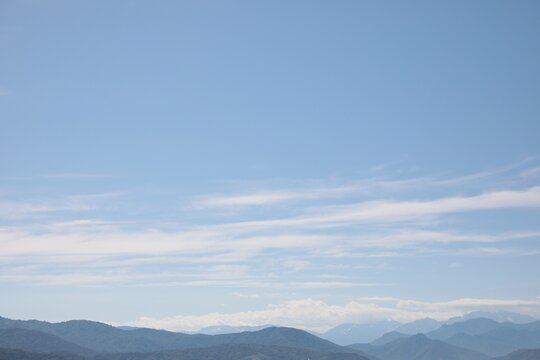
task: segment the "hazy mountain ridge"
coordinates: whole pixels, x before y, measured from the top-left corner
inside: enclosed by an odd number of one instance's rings
[[[432,339],[443,340],[447,339],[457,334],[462,333],[470,335],[476,335],[481,334],[500,327],[500,323],[494,320],[486,318],[476,318],[460,322],[456,322],[451,324],[444,324],[437,329],[426,333],[427,336]]]
[[[425,353],[432,357],[441,356],[444,352],[448,358],[467,359],[503,356],[521,349],[531,349],[540,348],[540,320],[529,323],[522,323],[498,322],[490,319],[480,318],[449,324],[445,324],[438,329],[425,334],[412,336],[393,331],[386,334],[370,343],[363,343],[351,345],[350,347],[385,360],[394,360],[397,353],[407,354],[407,359],[422,360]],[[413,347],[408,343],[416,336],[416,342]]]
[[[389,332],[395,331],[410,335],[421,333],[427,334],[431,332],[439,330],[443,327],[449,327],[453,330],[452,325],[462,323],[466,321],[479,319],[479,318],[491,320],[492,323],[503,322],[509,322],[517,324],[523,324],[533,322],[538,320],[529,316],[507,311],[486,312],[484,311],[474,311],[459,317],[450,318],[446,321],[440,321],[430,318],[419,319],[408,323],[401,323],[394,321],[381,321],[364,324],[349,323],[339,325],[321,334],[315,334],[318,336],[344,346],[355,343],[369,343],[379,338]],[[450,337],[442,334],[441,336],[434,335],[430,336],[439,340]]]
[[[370,345],[377,346],[385,345],[386,344],[397,339],[409,337],[410,335],[398,332],[399,331],[394,331],[387,333],[382,336],[379,338],[371,342]]]
[[[398,328],[402,324],[395,321],[381,321],[367,324],[355,324],[351,323],[339,325],[319,335],[323,338],[343,346],[354,343],[369,342],[385,334]]]
[[[283,327],[266,327],[260,330],[216,335],[188,334],[145,328],[129,328],[125,330],[97,322],[82,320],[53,323],[33,320],[27,321],[0,318],[0,348],[4,348],[4,352],[0,351],[0,360],[53,360],[56,353],[65,353],[57,359],[128,360],[188,360],[205,359],[236,360],[303,359],[384,360],[519,360],[540,360],[534,350],[524,350],[540,348],[540,321],[525,323],[500,322],[483,318],[445,324],[426,334],[411,335],[392,330],[370,343],[359,343],[344,347],[299,329]],[[424,319],[409,324],[410,329],[420,326],[431,326],[435,323],[430,319]]]
[[[540,321],[536,321],[529,323],[523,323],[497,322],[490,319],[481,318],[479,319],[473,319],[448,325],[444,325],[440,328],[426,334],[429,338],[442,340],[450,344],[486,354],[492,356],[501,356],[520,349],[533,348],[540,348]]]
[[[446,340],[448,343],[484,353],[491,356],[498,356],[512,352],[520,349],[531,348],[540,348],[540,332],[536,331],[519,330],[509,327],[503,327],[495,329],[479,335],[469,335],[460,333]]]
[[[377,357],[383,360],[481,360],[486,360],[490,358],[489,356],[463,348],[457,347],[439,340],[430,339],[422,334],[418,334],[407,337],[394,340],[383,345],[377,346],[369,344],[355,344],[350,346],[351,348],[363,351],[370,355]]]

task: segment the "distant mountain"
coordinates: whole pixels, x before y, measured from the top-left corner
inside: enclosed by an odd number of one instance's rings
[[[83,354],[87,355],[92,353],[92,351],[72,343],[68,342],[57,336],[34,330],[22,329],[0,329],[0,348],[17,349],[40,353],[62,353]]]
[[[211,326],[203,328],[193,333],[212,335],[228,334],[233,333],[238,333],[248,331],[257,331],[263,329],[274,326],[272,325],[250,326],[231,326],[223,325],[221,326]]]
[[[505,311],[490,312],[482,311],[475,311],[467,314],[463,316],[451,318],[446,321],[447,324],[452,324],[458,322],[462,322],[473,319],[480,318],[485,318],[500,322],[523,323],[527,323],[539,320],[530,316],[513,312]]]
[[[539,360],[540,358],[540,349],[522,349],[524,350],[519,350],[511,353],[505,356],[496,358],[493,360]]]
[[[501,327],[478,335],[469,335],[461,333],[457,334],[446,340],[449,343],[472,350],[484,353],[491,356],[501,356],[520,349],[533,348],[540,348],[540,331],[530,331],[517,328],[517,329],[510,326],[504,326],[511,323],[502,323]]]
[[[357,344],[349,346],[350,348],[357,349],[364,351],[371,355],[383,360],[487,360],[490,358],[483,354],[448,344],[442,341],[430,339],[422,334],[418,334],[405,338],[398,339],[381,346],[372,346],[366,347],[365,344]]]
[[[402,333],[396,331],[392,331],[392,332],[387,333],[375,340],[370,343],[371,345],[378,346],[384,345],[392,341],[403,338],[409,337],[410,335]]]
[[[335,327],[320,335],[321,337],[340,345],[346,345],[356,343],[368,343],[378,338],[386,333],[394,330],[401,325],[399,322],[393,321],[381,321],[367,324],[343,324]]]
[[[413,335],[418,333],[422,333],[426,334],[434,331],[445,325],[449,326],[458,323],[481,318],[491,320],[497,322],[511,322],[521,324],[536,321],[536,319],[526,315],[505,311],[489,312],[479,311],[475,311],[460,317],[455,317],[445,321],[440,321],[430,318],[426,318],[403,324],[395,321],[381,321],[363,324],[347,323],[339,325],[321,334],[316,335],[340,345],[346,345],[354,343],[368,343],[373,341],[388,332],[395,331],[406,334]],[[432,337],[438,339],[440,337]]]
[[[426,334],[430,339],[444,340],[448,339],[453,336],[460,333],[471,335],[475,335],[487,332],[488,331],[493,330],[501,326],[500,323],[490,319],[484,318],[476,318],[462,322],[458,322],[451,324],[444,324],[439,328]]]
[[[501,323],[487,318],[475,318],[473,319],[442,326],[437,330],[427,333],[427,336],[433,339],[442,340],[450,344],[486,354],[492,356],[501,356],[519,349],[540,347],[540,321],[523,324],[519,324],[508,322]]]
[[[415,321],[404,324],[396,328],[396,331],[401,333],[408,334],[412,335],[420,333],[426,333],[435,330],[445,323],[429,318],[425,318],[421,319]]]

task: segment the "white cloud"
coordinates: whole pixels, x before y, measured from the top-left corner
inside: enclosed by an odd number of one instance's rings
[[[201,196],[193,204],[195,208],[210,208],[233,207],[271,205],[287,201],[298,200],[310,200],[324,198],[338,197],[358,190],[358,185],[347,185],[327,188],[298,189],[294,190],[265,190],[242,194],[224,195],[218,195],[220,194]]]
[[[152,264],[168,266],[203,264],[213,265],[246,263],[249,268],[244,272],[254,274],[262,272],[287,271],[292,277],[283,283],[287,286],[295,283],[302,288],[319,288],[367,286],[372,282],[339,281],[322,282],[300,276],[306,272],[317,269],[323,259],[333,262],[349,258],[364,259],[368,258],[439,254],[450,251],[454,253],[474,255],[508,255],[510,250],[495,247],[490,244],[527,238],[540,237],[540,231],[512,231],[489,234],[450,232],[431,227],[427,231],[422,222],[452,213],[501,209],[540,207],[540,186],[517,190],[507,190],[460,197],[448,197],[419,201],[393,201],[387,200],[367,201],[335,206],[321,206],[305,209],[302,215],[281,218],[231,222],[219,224],[193,226],[170,232],[157,229],[128,229],[124,223],[92,219],[55,221],[47,225],[0,228],[0,259],[6,267],[28,263],[41,264],[41,271],[51,272],[51,268],[72,264],[87,268],[80,278],[80,284],[103,282],[107,284],[129,282],[127,275],[104,274],[100,269],[121,268],[128,269],[133,276],[138,276],[141,267]],[[196,286],[208,285],[223,286],[259,286],[276,287],[275,283],[265,281],[258,285],[252,277],[227,280],[211,278],[182,279],[166,278],[154,274],[144,285],[169,286],[177,285]],[[115,192],[102,194],[70,196],[41,210],[37,209],[24,211],[49,211],[67,206],[88,208],[117,195]],[[450,249],[444,245],[462,243],[463,247]],[[56,279],[42,282],[52,284],[70,280]],[[295,251],[302,255],[295,257],[290,254]],[[29,282],[32,276],[19,278]],[[37,279],[44,274],[36,271]]]
[[[521,176],[526,177],[530,177],[538,175],[540,175],[540,166],[538,167],[530,168],[526,170],[521,173]]]
[[[7,218],[22,218],[40,213],[65,212],[84,212],[94,210],[103,202],[118,195],[117,193],[101,193],[97,194],[83,194],[66,196],[55,199],[47,199],[36,201],[12,201],[0,200],[0,215]]]
[[[343,323],[367,323],[379,320],[394,320],[402,322],[406,322],[427,317],[444,320],[454,316],[460,316],[472,310],[510,310],[517,311],[534,316],[540,316],[540,299],[526,300],[471,299],[459,299],[443,302],[431,302],[407,300],[385,297],[373,297],[351,301],[343,305],[332,305],[322,301],[309,298],[300,300],[289,301],[276,305],[269,305],[266,309],[231,313],[221,313],[217,312],[193,316],[174,316],[162,318],[143,317],[129,324],[135,326],[159,328],[177,331],[194,331],[209,326],[225,325],[236,326],[256,326],[270,324],[295,327],[313,331],[324,331],[330,328]]]
[[[465,197],[446,197],[433,200],[419,201],[370,201],[338,206],[323,206],[312,209],[308,215],[271,220],[259,220],[225,224],[220,227],[224,230],[233,229],[240,231],[250,231],[288,227],[292,228],[305,227],[318,228],[344,226],[365,223],[386,223],[424,220],[446,214],[484,210],[540,207],[540,185],[523,190],[510,190],[484,193],[484,194]]]

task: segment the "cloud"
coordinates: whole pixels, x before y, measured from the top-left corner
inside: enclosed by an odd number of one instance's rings
[[[472,310],[511,310],[538,317],[540,313],[540,299],[524,300],[476,299],[457,299],[444,302],[432,302],[409,300],[385,297],[374,297],[355,300],[342,305],[332,305],[320,300],[310,298],[290,301],[275,305],[268,305],[265,309],[232,313],[221,313],[217,312],[193,316],[185,316],[181,315],[162,318],[143,317],[127,325],[166,329],[174,331],[195,331],[208,326],[228,325],[233,326],[257,326],[267,324],[296,327],[308,330],[322,332],[343,323],[367,323],[379,320],[394,320],[402,322],[406,322],[428,317],[444,320],[454,316],[460,316]]]
[[[280,228],[300,228],[304,227],[319,228],[346,226],[365,223],[391,223],[411,221],[423,221],[446,214],[498,209],[529,208],[540,207],[540,185],[522,190],[511,190],[490,192],[479,195],[456,197],[445,197],[433,200],[419,201],[391,201],[385,200],[361,202],[346,205],[328,206],[322,206],[311,209],[308,215],[302,215],[293,217],[269,220],[260,220],[223,224],[221,230],[234,229],[238,231],[250,231]]]
[[[272,205],[288,201],[307,200],[311,200],[325,198],[339,197],[358,190],[358,186],[354,185],[346,185],[328,188],[319,188],[288,190],[271,191],[267,190],[242,194],[228,195],[218,195],[220,194],[202,196],[196,199],[193,204],[194,207],[203,209],[210,208],[238,207],[253,206]]]
[[[540,166],[538,167],[536,167],[527,169],[520,174],[521,176],[526,177],[532,177],[538,175],[540,175]]]
[[[98,205],[107,200],[118,195],[118,193],[99,193],[97,194],[82,194],[65,196],[55,199],[47,199],[36,201],[12,201],[0,200],[0,215],[7,218],[23,218],[31,215],[58,212],[84,212],[97,209]]]
[[[320,199],[324,201],[296,204],[287,208],[289,216],[269,211],[237,216],[227,221],[211,218],[203,223],[196,222],[179,227],[145,227],[133,221],[110,221],[98,210],[119,194],[114,192],[65,196],[45,201],[28,201],[0,203],[0,215],[5,215],[7,224],[16,219],[10,226],[0,227],[0,264],[4,269],[3,281],[16,279],[10,269],[14,266],[38,264],[33,274],[21,274],[17,281],[32,281],[47,284],[68,283],[74,285],[178,286],[265,287],[274,288],[296,286],[305,289],[351,287],[381,285],[378,281],[335,278],[331,281],[321,281],[321,271],[336,276],[338,269],[329,265],[352,266],[352,261],[408,256],[452,255],[483,256],[523,255],[529,248],[518,251],[503,243],[540,237],[540,229],[491,232],[446,230],[444,219],[446,215],[506,209],[540,209],[540,185],[491,191],[467,191],[468,195],[450,195],[446,188],[429,197],[424,194],[371,194],[369,198],[364,192],[380,185],[377,179],[363,181],[353,181],[332,186],[321,186],[320,182],[302,189],[250,192],[234,195],[218,195],[199,198],[201,207],[249,206],[279,203],[295,200]],[[246,264],[245,274],[236,274],[230,279],[217,279],[207,272],[201,277],[171,276],[159,268],[182,274],[199,271],[195,266],[239,265]],[[507,170],[498,169],[439,182],[449,187],[488,178]],[[77,267],[70,278],[57,276],[59,271],[66,271],[66,266]],[[429,179],[412,179],[416,186],[434,183]],[[96,210],[90,215],[102,215],[73,218],[79,212]],[[31,223],[34,214],[39,214],[43,224]],[[279,279],[260,279],[272,273]],[[150,276],[135,284],[142,273]],[[369,268],[374,265],[362,261],[362,266]]]
[[[512,250],[495,247],[490,244],[540,237],[540,231],[512,231],[489,234],[452,232],[434,229],[424,229],[416,223],[407,221],[437,217],[449,213],[540,206],[540,186],[521,190],[507,190],[463,197],[450,197],[421,201],[369,201],[346,205],[312,207],[303,215],[286,218],[196,226],[181,230],[168,232],[157,229],[124,229],[124,224],[102,220],[84,219],[56,222],[31,229],[26,226],[0,228],[0,259],[9,270],[10,264],[33,263],[43,266],[33,274],[18,277],[16,281],[32,281],[47,284],[125,284],[131,286],[132,280],[125,274],[105,273],[99,269],[124,268],[137,279],[144,266],[160,264],[169,268],[202,264],[247,264],[250,275],[245,277],[235,277],[228,280],[208,277],[198,278],[164,276],[155,270],[146,280],[139,282],[141,286],[181,286],[278,287],[281,281],[284,287],[296,286],[300,288],[337,288],[370,286],[377,281],[323,281],[306,278],[304,274],[319,267],[321,262],[332,263],[349,258],[363,259],[401,256],[455,254],[474,256],[519,254]],[[54,269],[70,263],[87,269],[78,277],[64,278],[56,276]],[[87,206],[113,195],[108,194],[71,196],[66,203]],[[281,272],[281,280],[256,281],[261,272],[270,273]],[[445,248],[445,244],[463,244],[462,248]],[[14,276],[3,276],[2,281],[14,281]],[[290,256],[297,250],[302,257]],[[368,224],[368,228],[356,226]],[[287,280],[283,272],[290,274]],[[41,276],[49,273],[48,279]]]

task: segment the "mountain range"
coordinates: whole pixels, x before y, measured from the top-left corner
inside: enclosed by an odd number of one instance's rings
[[[213,335],[180,333],[146,328],[115,327],[102,323],[84,320],[74,320],[58,323],[31,320],[27,321],[0,318],[0,360],[199,360],[211,359],[230,360],[290,360],[294,359],[347,360],[540,360],[540,321],[522,322],[501,322],[486,318],[470,318],[438,324],[437,328],[431,329],[437,321],[425,318],[412,323],[398,325],[398,330],[389,331],[370,342],[357,342],[353,345],[343,346],[298,329],[272,326],[247,331]],[[373,325],[381,329],[393,323]],[[411,334],[405,333],[423,329],[423,333]]]
[[[530,316],[507,311],[485,312],[487,311],[474,311],[459,317],[455,317],[451,318],[446,321],[439,321],[430,318],[426,318],[403,324],[395,321],[383,321],[368,323],[351,323],[339,325],[323,333],[316,335],[340,345],[347,345],[355,343],[367,343],[372,341],[391,331],[395,331],[406,334],[411,335],[419,333],[427,333],[437,329],[443,325],[450,325],[480,318],[490,319],[496,322],[509,322],[518,324],[534,322],[536,319]]]
[[[402,338],[397,339],[380,346],[368,344],[361,344],[351,345],[350,348],[366,352],[368,354],[381,359],[388,360],[403,360],[407,359],[424,360],[488,360],[490,357],[484,354],[458,347],[439,340],[433,340],[422,334],[418,334]]]

